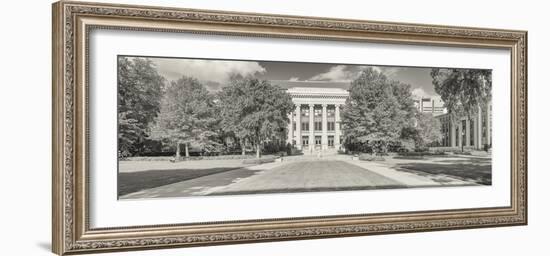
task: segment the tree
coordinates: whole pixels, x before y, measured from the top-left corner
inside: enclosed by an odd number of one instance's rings
[[[185,152],[185,156],[189,158],[189,147],[197,148],[206,151],[211,151],[217,148],[219,144],[216,140],[215,136],[217,135],[215,126],[217,122],[214,100],[213,96],[206,89],[197,79],[184,76],[176,81],[172,81],[168,87],[162,99],[160,112],[154,130],[154,137],[169,141],[175,145],[176,149],[176,159],[180,159],[180,145],[184,144]]]
[[[370,67],[361,71],[359,75],[351,84],[349,97],[342,112],[342,121],[345,139],[346,143],[366,143],[371,145],[380,144],[381,150],[385,152],[390,141],[397,141],[401,136],[401,132],[403,128],[412,126],[414,118],[414,105],[409,86],[395,81],[391,81],[383,74]]]
[[[269,141],[275,141],[282,138],[285,138],[287,133],[288,115],[293,109],[293,104],[291,98],[283,89],[264,80],[260,80],[251,76],[245,77],[234,76],[230,81],[230,85],[223,88],[219,94],[220,106],[222,118],[221,126],[226,131],[231,131],[239,139],[244,151],[244,141],[249,141],[256,147],[256,157],[260,159],[261,148],[263,144]]]
[[[432,68],[431,75],[435,91],[440,95],[450,113],[454,119],[464,116],[470,117],[478,111],[479,107],[484,107],[491,100],[492,78],[492,74],[491,70],[472,69],[458,69],[436,68]]]
[[[158,115],[160,108],[160,99],[162,95],[165,82],[165,78],[158,74],[155,66],[149,59],[120,57],[118,59],[118,123],[119,121],[118,130],[119,156],[123,157],[137,154],[143,150],[144,142],[149,136],[150,131],[149,129],[150,125]]]
[[[432,115],[428,113],[422,113],[418,112],[416,116],[417,116],[417,124],[415,128],[416,132],[414,138],[416,147],[421,148],[432,143],[442,140],[443,135],[441,131],[441,124],[439,120]]]

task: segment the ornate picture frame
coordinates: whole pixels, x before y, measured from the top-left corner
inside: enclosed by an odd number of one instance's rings
[[[527,31],[475,28],[306,17],[140,6],[61,1],[53,4],[53,85],[52,94],[53,100],[52,169],[53,225],[52,246],[54,252],[61,255],[78,253],[242,243],[413,232],[522,225],[527,225]],[[197,223],[178,223],[158,225],[90,228],[89,132],[90,126],[88,101],[89,97],[89,32],[97,29],[106,29],[130,31],[145,31],[163,33],[177,33],[181,32],[214,35],[230,35],[250,37],[380,43],[389,44],[477,48],[482,49],[505,49],[511,52],[510,81],[511,103],[510,205],[480,208],[341,215],[311,216],[254,220],[243,220]]]

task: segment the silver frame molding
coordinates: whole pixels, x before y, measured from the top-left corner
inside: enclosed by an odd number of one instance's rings
[[[52,250],[59,255],[91,252],[225,244],[396,233],[519,225],[527,225],[527,31],[520,31],[352,20],[199,10],[62,1],[53,4],[53,41],[52,86],[53,107],[52,159],[53,235]],[[349,215],[219,222],[94,229],[89,227],[88,161],[88,46],[89,32],[94,29],[107,29],[232,35],[274,38],[294,38],[312,40],[337,40],[348,41],[506,49],[511,51],[511,183],[511,205],[507,207]]]

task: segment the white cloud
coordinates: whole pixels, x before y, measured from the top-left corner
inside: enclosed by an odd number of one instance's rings
[[[414,88],[411,92],[413,96],[413,98],[417,99],[424,98],[431,98],[435,100],[440,100],[440,96],[438,95],[431,94],[427,92],[422,88]]]
[[[396,74],[404,68],[398,67],[390,67],[372,66],[373,69],[385,75],[387,78],[392,79],[396,79]]]
[[[398,72],[402,70],[402,68],[398,67],[382,67],[382,73],[386,75],[389,79],[395,79]]]
[[[291,77],[291,79],[290,77],[288,81],[295,82],[300,81],[300,78],[298,77]]]
[[[354,66],[338,65],[330,68],[327,72],[316,75],[309,79],[315,81],[328,81],[349,82],[355,79],[358,75],[360,71],[368,67],[370,67],[376,71],[386,75],[390,79],[395,79],[398,72],[403,69],[400,67],[392,67],[370,66]]]
[[[157,65],[159,73],[165,77],[168,81],[180,79],[183,76],[193,77],[205,82],[209,81],[211,82],[222,83],[226,82],[231,74],[239,74],[243,76],[266,72],[266,69],[257,62],[247,61],[230,61],[208,60],[186,59],[169,59],[153,58],[152,61]]]
[[[309,80],[316,81],[328,81],[343,82],[347,82],[352,80],[357,76],[357,72],[348,69],[348,66],[344,65],[338,65],[330,68],[327,72],[318,74],[310,78]]]

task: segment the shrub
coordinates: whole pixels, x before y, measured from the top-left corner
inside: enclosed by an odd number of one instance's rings
[[[366,154],[360,154],[358,158],[359,160],[364,161],[385,161],[385,158],[381,155],[377,154],[373,156],[374,155]]]
[[[461,152],[463,151],[455,151],[454,154],[461,155],[472,155],[471,152],[467,151]]]
[[[438,156],[445,155],[445,152],[441,151],[432,152],[426,151],[417,151],[413,152],[402,152],[396,153],[399,155],[397,156],[406,157],[416,157],[433,156]]]
[[[243,160],[242,164],[261,164],[273,162],[279,157],[272,155],[266,155],[268,156],[264,156],[261,158],[252,158]]]

